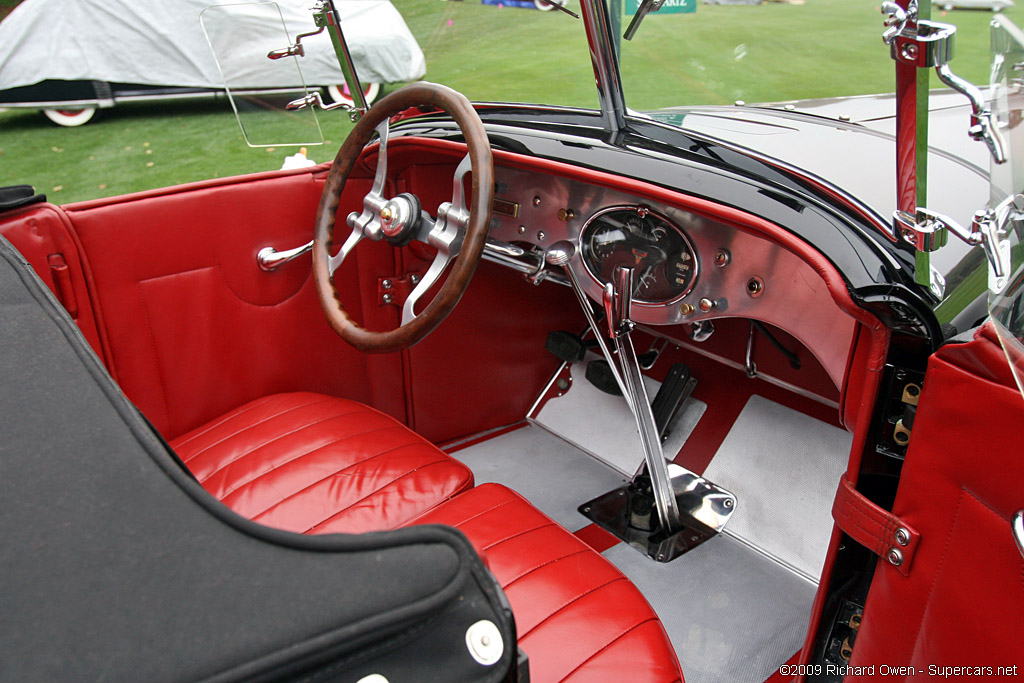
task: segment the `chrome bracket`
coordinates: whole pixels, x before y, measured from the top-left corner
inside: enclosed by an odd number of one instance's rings
[[[1005,289],[1011,265],[1010,257],[1009,222],[1024,219],[1024,195],[1013,195],[1002,202],[994,209],[988,208],[976,212],[970,228],[965,228],[952,218],[919,206],[914,214],[902,211],[893,212],[896,232],[901,238],[919,251],[930,252],[937,250],[946,244],[950,232],[969,245],[974,246],[980,245],[984,250],[989,264],[989,287],[994,291]]]
[[[956,26],[940,22],[918,19],[917,1],[912,2],[906,10],[890,0],[881,4],[881,12],[887,16],[883,42],[890,46],[891,56],[895,61],[923,68],[935,68],[940,81],[968,98],[972,109],[968,134],[974,140],[984,142],[998,165],[1006,162],[1005,144],[994,123],[992,111],[986,104],[982,93],[977,87],[953,73],[949,66],[954,54]]]

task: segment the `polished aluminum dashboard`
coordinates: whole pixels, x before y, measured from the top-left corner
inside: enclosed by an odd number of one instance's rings
[[[813,352],[837,385],[842,385],[856,323],[835,304],[822,277],[802,258],[764,234],[729,224],[710,215],[701,215],[672,204],[589,182],[585,179],[551,174],[540,170],[496,166],[495,209],[489,230],[490,238],[540,251],[564,240],[573,244],[576,250],[568,265],[589,297],[601,302],[604,283],[594,264],[585,262],[593,250],[587,243],[589,223],[611,210],[648,212],[669,224],[661,229],[678,230],[683,239],[674,241],[658,258],[662,279],[681,274],[664,265],[680,254],[692,254],[692,270],[676,288],[659,285],[660,296],[634,296],[630,318],[644,325],[676,325],[723,317],[741,317],[764,321],[791,332]],[[643,271],[644,248],[632,255]]]

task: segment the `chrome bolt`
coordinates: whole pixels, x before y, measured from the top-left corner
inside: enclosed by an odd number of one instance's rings
[[[393,300],[393,298],[391,294],[385,293],[382,297],[382,302],[385,304],[390,304]]]
[[[391,280],[387,279],[384,279],[381,284],[383,289],[388,290],[392,288],[393,284]]]
[[[731,499],[727,499],[723,501],[723,504],[725,508],[730,509],[733,507],[734,503],[735,502]]]
[[[420,276],[415,274],[410,276],[410,281],[413,286],[417,285],[420,281]]]
[[[897,544],[904,547],[908,545],[910,540],[909,532],[907,529],[900,527],[895,531],[894,536]]]
[[[887,561],[894,566],[898,567],[902,565],[904,560],[902,552],[898,548],[893,548],[888,551],[887,557]]]
[[[533,199],[533,204],[536,208],[536,206],[540,206],[541,202],[541,198],[539,196],[535,196]]]
[[[720,268],[727,266],[731,259],[731,255],[729,251],[725,249],[717,249],[714,254],[713,261],[716,266]]]
[[[707,297],[703,297],[698,303],[698,306],[702,312],[709,312],[717,306],[717,302]]]
[[[900,54],[905,61],[916,62],[918,54],[918,48],[916,44],[908,42],[901,47]]]
[[[542,241],[544,240],[546,236],[545,232],[541,231],[537,231],[537,239]]]
[[[526,228],[523,224],[518,227],[518,232],[520,235],[525,234],[526,230]]]

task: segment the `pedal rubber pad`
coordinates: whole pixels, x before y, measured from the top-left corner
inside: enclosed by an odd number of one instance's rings
[[[594,386],[603,392],[608,394],[621,396],[622,394],[611,368],[606,360],[593,360],[587,364],[585,375],[586,379]]]
[[[688,398],[696,382],[692,381],[692,374],[689,368],[683,363],[676,363],[670,369],[666,377],[652,403],[652,410],[659,433],[663,440],[667,435],[667,427],[683,402]]]

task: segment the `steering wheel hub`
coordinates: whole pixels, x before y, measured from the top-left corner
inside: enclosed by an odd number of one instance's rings
[[[381,230],[386,240],[394,246],[398,247],[407,245],[418,234],[421,223],[421,205],[419,199],[411,193],[402,193],[386,203],[380,212]]]

